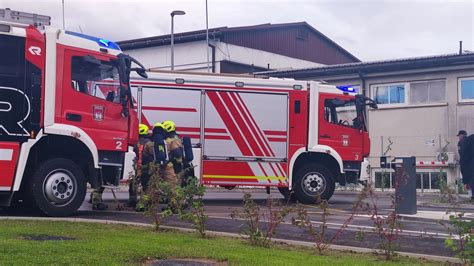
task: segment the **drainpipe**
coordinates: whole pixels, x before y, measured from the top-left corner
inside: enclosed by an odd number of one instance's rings
[[[211,47],[212,55],[211,54],[212,58],[212,73],[215,73],[216,71],[216,48],[214,44],[210,43],[208,43],[208,46]]]
[[[368,93],[367,92],[365,87],[366,83],[366,81],[364,75],[360,70],[358,73],[358,74],[361,81],[361,84],[362,94],[368,97],[370,96],[366,94]]]

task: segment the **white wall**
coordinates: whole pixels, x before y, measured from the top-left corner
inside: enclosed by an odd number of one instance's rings
[[[207,71],[207,66],[206,41],[195,41],[197,42],[179,43],[174,45],[174,60],[175,70],[188,70]],[[166,70],[170,70],[171,60],[171,50],[170,46],[159,46],[155,47],[150,47],[124,51],[128,54],[140,61],[147,68],[161,68]]]
[[[214,42],[216,49],[216,72],[220,72],[219,62],[225,60],[250,65],[254,64],[257,67],[267,68],[269,63],[271,69],[284,69],[314,67],[321,66],[321,64],[258,50],[229,44],[221,42]],[[207,72],[207,64],[206,41],[191,42],[175,44],[174,49],[174,60],[175,70],[182,70]],[[124,51],[140,61],[147,68],[159,68],[169,70],[171,63],[171,51],[170,46],[159,46],[155,47],[143,48]],[[212,60],[212,51],[209,47],[209,59]]]
[[[266,68],[270,65],[270,69],[274,69],[278,70],[283,69],[296,69],[323,66],[323,64],[313,62],[276,54],[264,51],[230,44],[222,42],[218,42],[216,45],[216,61],[226,60],[249,65],[253,65],[257,67]]]

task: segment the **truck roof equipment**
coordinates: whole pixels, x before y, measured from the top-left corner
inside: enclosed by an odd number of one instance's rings
[[[51,26],[51,17],[49,16],[42,15],[31,13],[11,10],[9,7],[5,9],[0,9],[0,21],[12,22],[15,23],[29,25],[33,25],[37,28],[44,29],[45,26]]]

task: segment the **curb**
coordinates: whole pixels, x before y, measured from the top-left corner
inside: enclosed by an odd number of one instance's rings
[[[152,228],[155,225],[143,223],[108,220],[91,219],[83,218],[68,218],[46,217],[13,217],[5,216],[0,218],[0,220],[14,220],[37,221],[58,221],[91,223],[108,224],[116,224],[127,225]],[[424,259],[438,262],[461,263],[461,260],[451,257],[404,252],[397,252],[399,255],[412,258]],[[366,248],[349,246],[335,245],[331,245],[328,249],[338,251],[350,251],[360,253],[371,253],[380,252],[381,250]],[[314,248],[314,243],[302,241],[290,240],[274,238],[271,242],[278,243],[282,243],[294,246],[297,246]],[[207,235],[236,238],[242,238],[242,235],[232,233],[213,231],[206,231]],[[193,229],[162,225],[161,228],[178,231],[192,233],[196,231]]]

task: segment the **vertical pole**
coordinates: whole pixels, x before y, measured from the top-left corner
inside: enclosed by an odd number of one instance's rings
[[[207,61],[207,72],[210,73],[210,67],[209,44],[209,38],[208,21],[208,2],[207,0],[205,1],[206,3],[206,43]]]
[[[143,91],[141,86],[138,86],[137,91],[137,96],[138,110],[138,114],[139,124],[143,123],[142,122],[142,105],[143,107],[142,99]]]
[[[171,70],[174,70],[174,17],[175,16],[171,15]]]
[[[63,30],[65,30],[65,11],[64,4],[64,0],[62,0],[62,10],[63,24]]]

